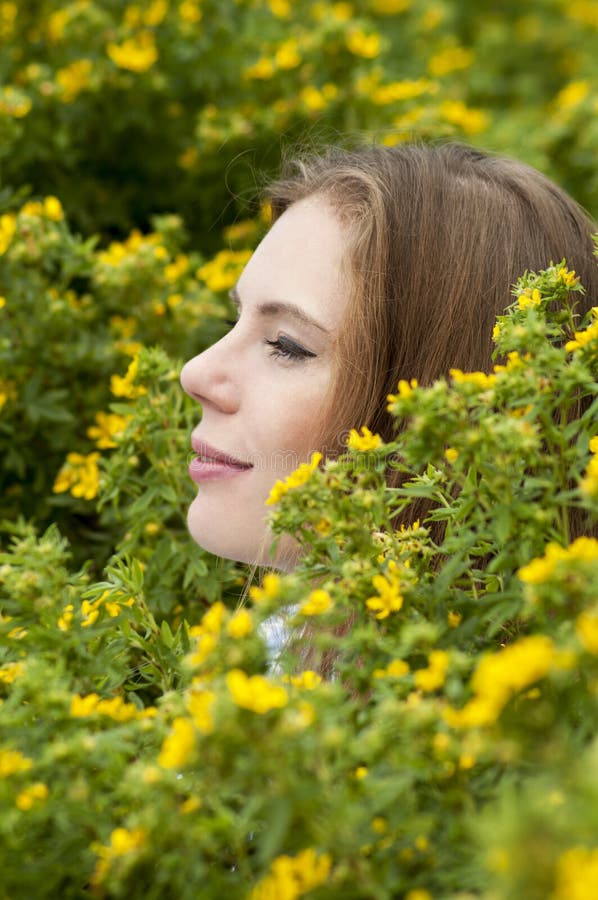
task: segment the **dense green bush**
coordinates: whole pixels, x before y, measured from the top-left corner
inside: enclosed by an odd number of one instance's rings
[[[347,458],[318,467],[317,459],[273,488],[275,530],[293,532],[306,548],[300,565],[291,575],[267,574],[237,610],[217,600],[204,612],[197,603],[160,617],[149,610],[145,579],[155,580],[146,535],[178,515],[181,491],[172,469],[148,470],[146,499],[130,455],[156,461],[175,434],[153,428],[154,417],[179,422],[182,400],[172,390],[172,364],[161,351],[140,353],[137,372],[129,372],[130,397],[117,413],[133,417],[103,455],[100,500],[131,514],[130,555],[114,560],[100,583],[69,567],[67,546],[54,527],[38,538],[26,524],[15,526],[10,548],[0,556],[3,589],[1,626],[0,879],[6,897],[244,897],[441,898],[588,898],[598,887],[596,834],[598,634],[598,540],[571,536],[574,519],[592,530],[598,517],[597,314],[582,324],[573,315],[577,278],[562,264],[520,281],[511,311],[498,320],[495,337],[504,362],[490,374],[455,372],[426,389],[402,380],[389,404],[402,429],[392,445],[365,431],[349,435]],[[283,610],[290,629],[289,644],[272,669],[260,623]],[[423,496],[432,504],[428,521],[395,526]],[[404,475],[401,488],[387,488],[384,473],[389,464]],[[431,537],[434,522],[443,523],[443,536]],[[332,677],[321,680],[322,666],[332,668]]]
[[[292,0],[145,0],[127,5],[111,0],[29,0],[20,3],[4,0],[0,5],[0,179],[4,186],[30,185],[37,194],[58,194],[78,231],[125,236],[134,226],[146,228],[151,215],[160,212],[179,212],[204,251],[217,249],[221,228],[254,202],[256,174],[276,170],[285,144],[308,133],[316,143],[342,133],[363,133],[392,141],[415,135],[464,137],[496,150],[514,154],[547,171],[594,211],[598,209],[597,146],[598,14],[593,0],[534,0],[528,4],[471,0]]]

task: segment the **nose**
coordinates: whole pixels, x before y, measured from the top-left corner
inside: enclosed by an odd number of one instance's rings
[[[229,414],[236,412],[239,406],[239,392],[238,371],[234,364],[233,354],[229,344],[230,333],[215,344],[186,363],[181,372],[180,379],[182,387],[189,396],[201,403],[205,410],[211,408]]]

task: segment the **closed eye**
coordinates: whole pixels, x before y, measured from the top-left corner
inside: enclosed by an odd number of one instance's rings
[[[284,358],[297,361],[316,357],[315,353],[303,347],[287,337],[283,336],[279,336],[276,340],[266,340],[263,342],[271,348],[270,356],[274,358]]]

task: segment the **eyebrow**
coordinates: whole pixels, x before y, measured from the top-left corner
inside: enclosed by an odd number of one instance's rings
[[[285,301],[272,300],[257,304],[256,308],[257,314],[268,319],[280,315],[287,315],[303,324],[313,327],[325,334],[329,334],[328,330],[296,304]],[[233,287],[229,292],[230,299],[240,309],[242,305],[237,287]]]

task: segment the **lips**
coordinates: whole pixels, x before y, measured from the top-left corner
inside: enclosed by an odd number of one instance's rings
[[[191,443],[194,451],[197,455],[189,465],[189,475],[196,483],[226,479],[250,470],[252,465],[216,448],[201,440],[193,438]]]

